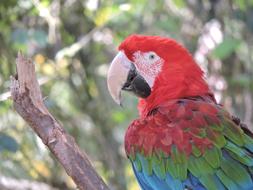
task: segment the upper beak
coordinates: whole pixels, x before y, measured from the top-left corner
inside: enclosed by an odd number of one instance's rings
[[[113,60],[109,68],[107,78],[107,83],[109,91],[112,97],[117,104],[121,105],[121,90],[131,91],[132,92],[136,95],[142,98],[145,98],[149,96],[151,92],[151,89],[148,84],[142,76],[138,74],[136,68],[132,62],[128,59],[124,52],[120,51],[117,55]]]

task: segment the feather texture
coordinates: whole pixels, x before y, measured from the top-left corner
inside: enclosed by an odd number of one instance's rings
[[[253,189],[253,183],[252,179],[253,173],[253,156],[252,152],[253,142],[252,137],[244,131],[220,105],[216,104],[212,97],[208,95],[203,96],[172,100],[160,105],[156,110],[150,113],[147,117],[136,120],[129,126],[125,138],[125,148],[128,156],[133,164],[133,168],[138,179],[139,183],[143,190],[182,190],[186,189],[193,190],[248,190]]]
[[[149,36],[139,35],[133,34],[126,38],[119,46],[119,50],[124,52],[130,61],[131,60],[134,64],[138,64],[135,60],[135,53],[155,52],[158,56],[162,58],[164,63],[161,71],[155,79],[154,85],[152,88],[152,93],[146,98],[140,100],[138,107],[141,116],[146,116],[147,113],[162,103],[173,99],[207,94],[210,91],[208,86],[203,78],[203,72],[195,62],[188,50],[178,43],[173,39],[164,37],[156,36]],[[143,64],[149,65],[144,60]],[[205,110],[204,106],[202,109]]]

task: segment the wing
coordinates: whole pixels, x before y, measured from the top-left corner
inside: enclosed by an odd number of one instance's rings
[[[148,117],[136,120],[130,125],[127,131],[125,139],[125,148],[128,156],[132,163],[134,171],[139,183],[143,190],[182,190],[186,189],[193,190],[248,190],[253,189],[253,184],[252,180],[253,172],[253,135],[249,130],[240,127],[238,120],[233,119],[220,105],[218,105],[208,98],[202,97],[190,99],[183,99],[172,101],[160,107]]]

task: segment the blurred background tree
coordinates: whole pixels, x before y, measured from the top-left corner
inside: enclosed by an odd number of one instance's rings
[[[134,33],[167,36],[174,38],[186,46],[192,53],[199,64],[206,72],[206,77],[213,90],[218,101],[234,114],[239,116],[252,130],[253,92],[253,0],[163,0],[64,0],[10,0],[0,2],[0,151],[0,189],[43,189],[74,189],[75,185],[48,151],[40,140],[14,111],[11,102],[8,97],[9,76],[14,73],[15,57],[19,49],[32,58],[36,65],[38,76],[41,83],[46,105],[55,116],[63,123],[67,131],[73,135],[80,147],[88,153],[93,164],[111,188],[117,190],[130,190],[139,189],[134,179],[131,167],[125,156],[123,144],[125,130],[131,120],[137,117],[136,104],[138,99],[125,94],[124,110],[114,104],[108,93],[106,83],[106,74],[108,66],[117,50],[117,45],[128,35]]]

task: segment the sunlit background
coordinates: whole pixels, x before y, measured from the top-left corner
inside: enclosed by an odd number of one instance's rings
[[[12,0],[5,1],[1,0],[0,5],[0,189],[9,190],[30,190],[75,189],[75,185],[40,140],[20,117],[15,112],[8,94],[9,76],[15,73],[15,57],[19,49],[33,59],[36,65],[37,73],[45,99],[45,103],[53,115],[64,124],[65,129],[74,136],[81,148],[87,152],[95,168],[108,184],[112,190],[137,190],[138,186],[135,180],[129,163],[125,155],[123,146],[124,132],[131,120],[137,117],[136,104],[137,98],[125,94],[124,109],[114,104],[108,93],[106,83],[106,74],[108,66],[117,51],[117,46],[128,35],[134,33],[167,36],[174,38],[183,44],[191,51],[198,63],[206,73],[206,77],[213,90],[218,101],[225,106],[232,113],[240,117],[248,126],[252,128],[253,96],[253,61],[253,0],[132,0],[128,1],[122,0]]]

